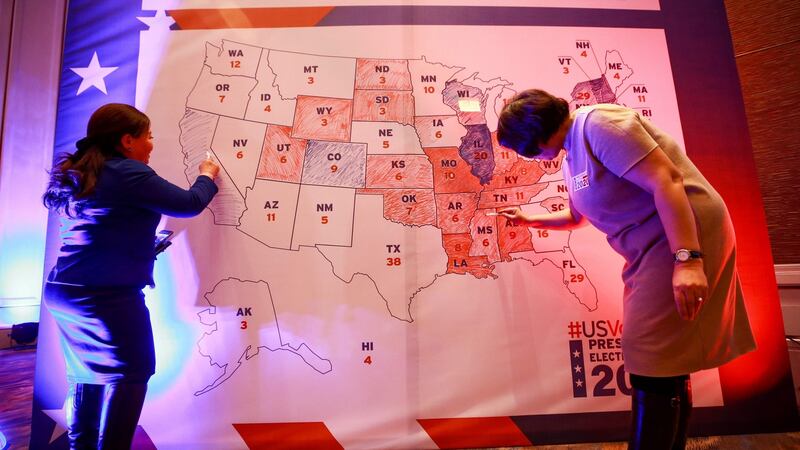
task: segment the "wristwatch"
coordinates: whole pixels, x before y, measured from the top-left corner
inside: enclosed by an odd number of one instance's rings
[[[698,251],[681,248],[677,250],[674,254],[674,262],[677,263],[684,262],[688,261],[692,259],[699,259],[703,257],[702,252]]]

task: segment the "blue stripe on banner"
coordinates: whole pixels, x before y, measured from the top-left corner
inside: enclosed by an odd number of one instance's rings
[[[559,8],[467,6],[338,6],[316,25],[319,26],[382,25],[463,25],[526,26],[620,27],[631,28],[663,28],[663,15],[659,11]]]
[[[583,342],[580,340],[570,340],[569,343],[572,379],[573,397],[587,397],[587,393],[585,369],[585,362],[583,348]]]
[[[71,0],[68,7],[56,122],[55,145],[56,152],[74,151],[74,142],[85,135],[85,128],[91,113],[101,105],[112,102],[134,104],[139,47],[139,31],[146,29],[146,25],[138,20],[137,16],[152,16],[152,12],[143,14],[140,8],[142,2],[103,2],[88,0]]]

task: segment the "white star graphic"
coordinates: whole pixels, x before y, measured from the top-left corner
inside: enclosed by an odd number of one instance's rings
[[[55,422],[55,426],[49,442],[49,444],[53,442],[61,436],[67,431],[66,418],[66,405],[64,404],[61,409],[41,410]]]
[[[101,67],[98,59],[97,52],[94,52],[92,59],[88,66],[84,68],[69,68],[81,77],[82,77],[82,81],[75,96],[79,95],[90,87],[94,86],[106,95],[107,93],[104,77],[115,71],[119,67]]]
[[[583,383],[581,380],[577,380],[575,383],[577,387],[582,387]]]
[[[579,358],[581,354],[582,353],[576,350],[573,354],[573,355],[575,358]]]
[[[577,373],[581,373],[582,369],[583,368],[579,365],[576,365],[574,368],[575,372]]]
[[[171,17],[166,15],[164,10],[158,9],[154,17],[137,17],[137,19],[149,26],[151,30],[160,30],[168,29],[176,21]]]

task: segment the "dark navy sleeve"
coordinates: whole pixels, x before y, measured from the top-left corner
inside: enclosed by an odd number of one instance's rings
[[[199,214],[210,203],[214,196],[218,192],[218,188],[211,178],[204,175],[198,176],[193,185],[187,190],[173,184],[156,174],[154,170],[141,162],[130,160],[126,160],[118,166],[125,179],[126,202],[138,207],[149,209],[165,215],[176,217],[190,217]]]

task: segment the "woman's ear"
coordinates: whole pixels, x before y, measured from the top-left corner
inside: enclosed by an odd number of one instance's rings
[[[128,151],[132,149],[133,136],[131,134],[127,133],[120,138],[120,144],[123,150]]]

